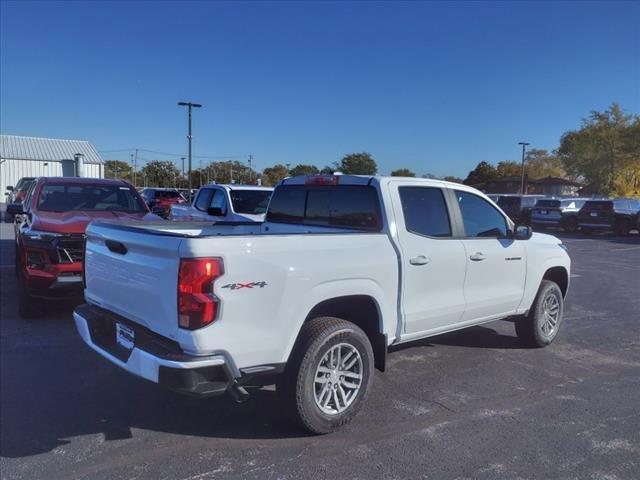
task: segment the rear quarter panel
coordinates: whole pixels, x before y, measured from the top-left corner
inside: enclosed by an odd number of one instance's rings
[[[375,299],[384,322],[383,330],[392,338],[395,334],[397,317],[396,304],[398,281],[398,269],[395,253],[386,234],[339,233],[335,234],[289,235],[262,235],[254,237],[212,237],[188,239],[183,241],[180,248],[180,257],[219,257],[223,258],[225,273],[215,283],[214,292],[221,302],[217,320],[209,326],[194,332],[181,331],[179,341],[186,350],[201,354],[225,351],[231,354],[239,368],[286,361],[303,322],[312,308],[323,300],[350,295],[370,295]]]

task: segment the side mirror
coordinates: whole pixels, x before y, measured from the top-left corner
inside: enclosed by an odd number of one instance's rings
[[[533,233],[531,226],[527,225],[515,225],[512,236],[513,239],[518,240],[527,240],[531,238]]]
[[[6,212],[11,215],[20,215],[24,214],[23,207],[22,203],[11,203],[13,204],[8,204],[6,208]]]
[[[14,187],[12,186],[8,186],[7,185],[6,190],[11,191],[15,190],[14,189]]]
[[[222,208],[218,207],[209,207],[207,213],[211,216],[224,216],[225,214]]]

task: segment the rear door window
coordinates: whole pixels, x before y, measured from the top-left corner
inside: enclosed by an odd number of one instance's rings
[[[420,235],[435,237],[451,237],[451,232],[450,219],[442,190],[438,188],[428,187],[407,187],[399,187],[399,191],[403,212],[406,229],[410,232]]]

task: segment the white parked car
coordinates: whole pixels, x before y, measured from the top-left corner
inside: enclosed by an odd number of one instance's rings
[[[181,392],[202,395],[230,393],[240,400],[247,395],[246,386],[277,384],[277,390],[292,415],[309,430],[320,434],[332,431],[351,420],[362,406],[372,381],[374,367],[384,371],[387,347],[500,319],[515,320],[516,334],[529,346],[546,346],[555,339],[563,318],[563,304],[570,278],[570,259],[559,238],[532,232],[530,226],[517,226],[487,197],[469,186],[430,179],[332,175],[286,178],[276,187],[263,224],[168,223],[119,225],[93,222],[87,230],[85,270],[85,304],[74,311],[75,322],[82,339],[99,354],[130,373]]]
[[[172,204],[169,216],[169,220],[196,220],[236,222],[262,222],[272,193],[274,188],[267,187],[244,185],[234,185],[212,184],[201,187],[197,192],[191,205]]]

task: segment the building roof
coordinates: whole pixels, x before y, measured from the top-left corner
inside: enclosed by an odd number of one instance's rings
[[[88,141],[80,140],[55,139],[8,135],[0,135],[0,159],[52,161],[72,160],[77,153],[84,154],[84,163],[97,164],[103,163],[102,159],[94,147]]]
[[[537,179],[533,179],[529,180],[529,184],[551,184],[558,185],[577,186],[581,186],[581,184],[564,178],[548,176],[543,178]]]

